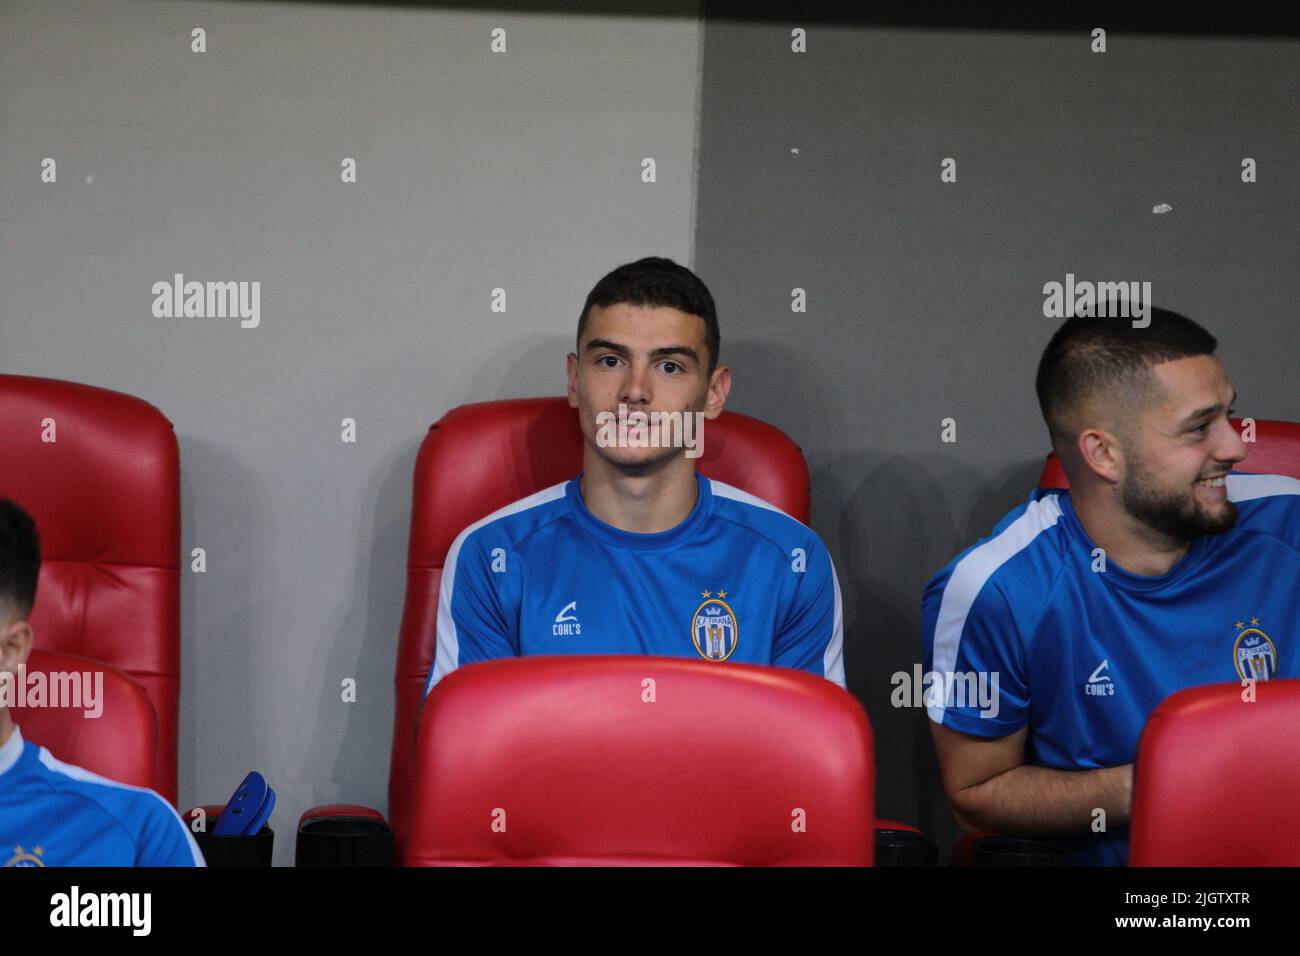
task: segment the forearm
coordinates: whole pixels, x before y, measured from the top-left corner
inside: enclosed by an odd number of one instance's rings
[[[961,824],[969,831],[986,830],[1008,835],[1047,836],[1083,833],[1093,829],[1097,808],[1104,810],[1106,828],[1127,824],[1131,811],[1132,764],[1117,767],[1080,771],[1058,770],[1039,766],[1021,765],[997,775],[982,783],[962,790],[953,798],[953,808]]]

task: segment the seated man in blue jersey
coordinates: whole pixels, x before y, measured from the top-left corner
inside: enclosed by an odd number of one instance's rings
[[[642,432],[638,443],[611,444],[601,422],[637,422],[633,413],[676,412],[717,418],[730,389],[730,369],[718,366],[720,334],[712,294],[691,271],[667,259],[648,258],[619,267],[600,280],[588,295],[578,323],[577,351],[567,356],[568,394],[585,438],[581,475],[511,504],[468,527],[455,539],[446,559],[439,600],[435,659],[424,694],[456,667],[496,658],[540,654],[650,654],[798,668],[844,686],[840,593],[829,554],[814,531],[762,500],[699,474],[688,450]]]
[[[162,796],[151,790],[121,784],[56,759],[44,748],[24,740],[0,696],[0,866],[205,866],[203,857],[181,818]],[[32,648],[33,631],[27,619],[34,604],[40,565],[40,544],[34,522],[24,509],[8,499],[0,499],[0,669],[6,681],[17,680]]]
[[[1055,838],[1067,846],[1072,864],[1126,864],[1133,768],[1139,737],[1149,713],[1173,692],[1195,685],[1300,676],[1300,482],[1290,477],[1231,473],[1249,450],[1228,419],[1236,394],[1215,352],[1216,339],[1188,317],[1155,308],[1145,329],[1114,318],[1075,317],[1065,321],[1042,355],[1036,383],[1039,401],[1071,490],[1039,490],[933,578],[923,597],[923,636],[927,671],[996,679],[995,706],[978,708],[951,695],[926,702],[947,797],[963,829]]]

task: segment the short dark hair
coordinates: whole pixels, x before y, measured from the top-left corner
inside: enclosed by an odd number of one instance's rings
[[[1077,316],[1067,319],[1050,340],[1041,357],[1036,378],[1036,389],[1040,408],[1054,441],[1074,442],[1078,430],[1068,422],[1071,414],[1090,399],[1119,392],[1129,398],[1142,397],[1151,392],[1155,383],[1151,367],[1158,363],[1194,356],[1213,354],[1217,346],[1216,338],[1190,318],[1169,310],[1151,307],[1149,325],[1135,328],[1128,319]]]
[[[618,267],[599,280],[588,295],[579,319],[577,337],[579,346],[592,306],[604,308],[620,303],[649,307],[669,307],[701,318],[705,325],[705,341],[709,351],[709,373],[710,377],[718,364],[720,347],[720,333],[714,301],[706,285],[689,269],[669,259],[660,257],[647,257]]]
[[[28,618],[34,605],[41,561],[39,536],[33,519],[21,506],[9,499],[0,498],[0,609],[16,614],[20,618]]]

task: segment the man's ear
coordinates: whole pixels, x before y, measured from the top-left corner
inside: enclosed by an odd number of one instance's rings
[[[1108,429],[1097,427],[1083,429],[1077,438],[1074,447],[1081,464],[1104,481],[1113,484],[1118,484],[1124,474],[1125,458],[1123,447],[1117,435]]]
[[[704,414],[707,419],[715,419],[724,408],[731,386],[731,375],[729,367],[722,366],[714,370],[709,383],[706,399]]]
[[[566,360],[567,390],[568,401],[571,408],[578,408],[577,388],[578,356],[574,353],[569,353]]]
[[[27,661],[32,647],[33,639],[33,630],[26,619],[17,619],[9,622],[0,629],[0,671],[16,672],[18,667]]]

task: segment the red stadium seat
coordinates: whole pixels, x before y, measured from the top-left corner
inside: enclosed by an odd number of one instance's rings
[[[1247,444],[1248,456],[1234,467],[1234,471],[1263,474],[1277,474],[1300,478],[1300,423],[1275,420],[1255,420],[1255,442]],[[970,865],[982,842],[1001,839],[996,833],[964,834],[951,852],[950,865]],[[1056,452],[1050,452],[1047,456],[1038,484],[1040,488],[1068,489],[1069,485]],[[1050,857],[1050,844],[1039,844],[1030,851],[1039,851],[1044,858]],[[1232,424],[1241,432],[1242,419],[1232,419]],[[1171,701],[1181,695],[1173,695]],[[1022,841],[1029,845],[1033,841]]]
[[[870,728],[861,704],[834,684],[800,671],[741,665],[722,668],[688,658],[607,656],[513,658],[472,665],[453,672],[433,690],[421,711],[406,851],[407,865],[872,865],[873,758]]]
[[[514,501],[575,476],[581,469],[583,440],[576,413],[562,397],[478,403],[454,408],[430,429],[417,457],[408,556],[408,579],[396,673],[396,712],[389,785],[389,813],[400,854],[410,770],[410,752],[420,700],[433,661],[439,588],[444,560],[456,536],[471,523]],[[704,454],[698,461],[699,471],[765,499],[806,524],[810,505],[810,480],[801,450],[778,429],[747,416],[725,412],[705,426]]]
[[[153,788],[157,787],[158,723],[154,709],[143,686],[130,674],[100,662],[72,655],[33,649],[26,666],[25,683],[34,687],[37,673],[45,687],[53,687],[54,679],[66,683],[76,674],[81,702],[74,706],[15,706],[9,712],[25,738],[46,748],[58,759],[128,785]],[[93,690],[93,717],[86,714],[92,700]],[[86,687],[92,680],[103,687]],[[97,675],[88,679],[80,675]]]
[[[154,749],[154,770],[145,780],[138,777],[135,755],[98,772],[156,789],[174,805],[177,799],[177,757],[179,674],[179,567],[180,549],[179,448],[171,424],[155,407],[136,397],[76,383],[28,376],[0,375],[0,441],[5,461],[0,476],[0,496],[14,500],[34,517],[41,537],[43,562],[31,621],[40,652],[72,654],[104,665],[117,702],[131,700],[117,676],[137,684],[156,717],[152,724],[138,716],[85,721],[83,730],[44,715],[25,714],[22,733],[63,760],[101,768],[94,751],[105,744],[104,733],[113,734],[112,747],[134,755],[139,741],[119,735],[144,731]]]
[[[408,796],[413,768],[412,752],[421,697],[434,656],[438,594],[444,560],[455,537],[468,525],[505,505],[574,476],[581,470],[583,440],[575,412],[564,398],[537,398],[472,404],[453,409],[430,428],[416,459],[408,556],[408,578],[395,677],[396,705],[389,778],[389,818],[393,827],[397,862],[404,860]],[[702,473],[760,496],[805,523],[809,520],[810,484],[806,463],[798,446],[775,427],[741,414],[725,412],[706,426],[704,452],[697,465]],[[367,807],[351,807],[359,815],[375,813]],[[334,806],[330,814],[336,817],[350,808]],[[305,823],[319,814],[311,809],[302,817]]]
[[[1300,817],[1294,811],[1300,800],[1300,680],[1270,680],[1254,684],[1254,701],[1243,701],[1244,687],[1230,683],[1191,688],[1171,695],[1149,717],[1139,743],[1130,834],[1130,866],[1300,866]]]

